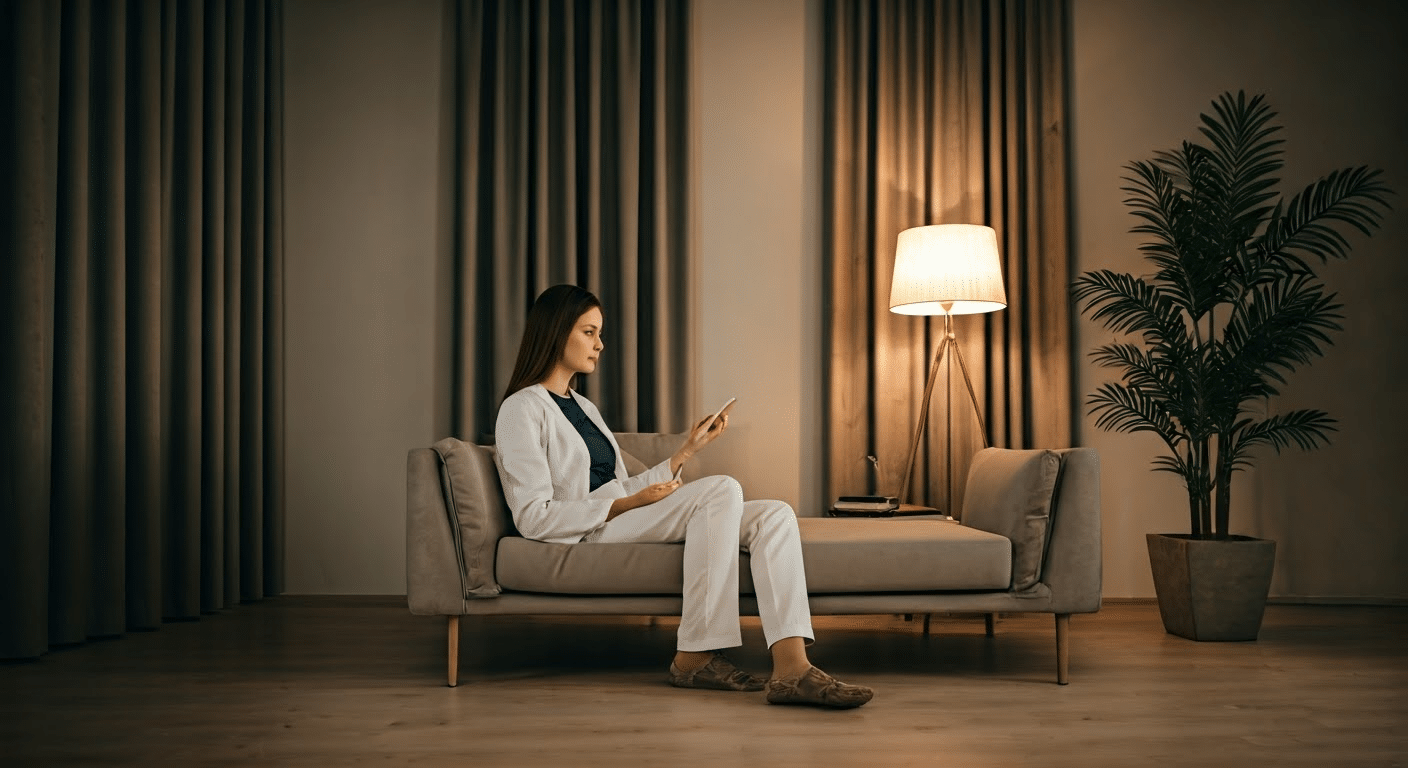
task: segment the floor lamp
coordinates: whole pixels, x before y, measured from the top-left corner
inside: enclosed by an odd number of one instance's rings
[[[946,498],[943,513],[953,516],[952,501],[953,470],[952,447],[952,360],[957,359],[986,446],[986,428],[967,368],[952,328],[952,315],[993,312],[1007,307],[996,234],[991,227],[962,224],[946,224],[911,228],[899,233],[890,299],[890,311],[898,314],[927,316],[942,315],[945,320],[944,332],[929,371],[904,475],[900,501],[909,500],[911,481],[919,444],[926,425],[931,395],[941,361],[946,360],[946,440]]]

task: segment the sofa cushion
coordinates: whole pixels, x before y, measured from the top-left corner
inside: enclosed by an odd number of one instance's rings
[[[515,533],[510,513],[504,500],[492,447],[469,444],[454,438],[446,438],[431,446],[441,460],[441,477],[445,502],[453,523],[452,530],[459,540],[457,549],[463,556],[464,589],[465,597],[493,597],[501,592],[494,568],[498,543],[501,538]]]
[[[1011,580],[1011,545],[1000,536],[947,522],[888,519],[798,518],[808,591],[814,594],[847,594],[876,592],[1005,590]],[[504,588],[529,592],[573,594],[681,594],[683,583],[683,544],[551,544],[513,537],[500,541],[497,562],[498,581]],[[739,593],[754,594],[748,556],[740,554]]]
[[[1048,538],[1049,520],[1060,468],[1060,456],[1053,450],[1015,450],[988,448],[976,454],[971,464],[966,486],[961,520],[963,525],[1003,536],[1011,542],[1012,552],[1011,590],[1018,591],[1027,590],[1039,581]]]
[[[955,591],[1007,589],[1011,571],[1011,545],[1003,536],[945,521],[926,520],[843,518],[799,518],[808,591],[815,594],[920,591]]]
[[[629,452],[623,446],[621,449],[621,457],[626,468],[627,474],[632,477],[647,471],[650,467],[646,465]]]
[[[498,578],[505,589],[529,592],[565,594],[681,594],[683,586],[683,544],[600,543],[554,544],[510,536],[500,542],[497,563]],[[752,590],[751,578],[745,583],[744,571],[740,571],[740,591],[746,593]]]

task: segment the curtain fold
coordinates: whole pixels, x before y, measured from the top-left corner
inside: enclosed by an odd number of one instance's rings
[[[281,591],[281,562],[267,554],[281,543],[282,298],[280,9],[277,0],[182,2],[175,0],[23,0],[0,5],[0,172],[0,436],[0,658],[32,657],[52,646],[158,626],[164,618],[188,618]]]
[[[887,310],[897,234],[907,228],[931,224],[968,223],[991,225],[998,233],[1009,307],[993,314],[956,316],[953,324],[986,420],[987,435],[981,433],[957,364],[950,389],[941,367],[915,469],[910,502],[942,507],[947,492],[944,466],[950,449],[954,463],[953,514],[961,509],[967,465],[983,443],[1010,448],[1068,446],[1072,440],[1073,374],[1069,302],[1065,3],[1060,0],[827,0],[824,9],[823,203],[826,216],[823,244],[827,285],[826,493],[830,496],[861,493],[898,494],[930,363],[943,331],[943,319],[901,316]],[[952,402],[952,441],[943,414]],[[880,472],[874,472],[867,456],[878,457]]]
[[[594,292],[604,304],[606,354],[598,371],[578,383],[617,431],[677,430],[685,427],[689,373],[686,276],[688,4],[669,0],[604,0],[600,2],[466,0],[455,4],[453,311],[451,433],[472,441],[489,435],[516,356],[529,306],[541,291],[556,283],[576,283]]]

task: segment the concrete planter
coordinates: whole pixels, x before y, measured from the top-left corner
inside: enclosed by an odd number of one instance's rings
[[[1167,632],[1184,638],[1201,641],[1255,641],[1259,633],[1274,566],[1276,544],[1272,541],[1239,536],[1223,540],[1197,539],[1187,535],[1165,534],[1146,534],[1150,561],[1162,619]]]

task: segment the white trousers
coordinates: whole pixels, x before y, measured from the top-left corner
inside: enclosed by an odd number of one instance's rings
[[[661,501],[620,514],[584,537],[586,543],[684,543],[682,616],[677,639],[678,651],[705,651],[742,645],[739,617],[738,555],[741,550],[749,552],[760,618],[768,647],[786,637],[800,636],[809,641],[813,639],[798,528],[794,511],[783,501],[744,501],[741,486],[730,476],[710,476],[684,485]]]

